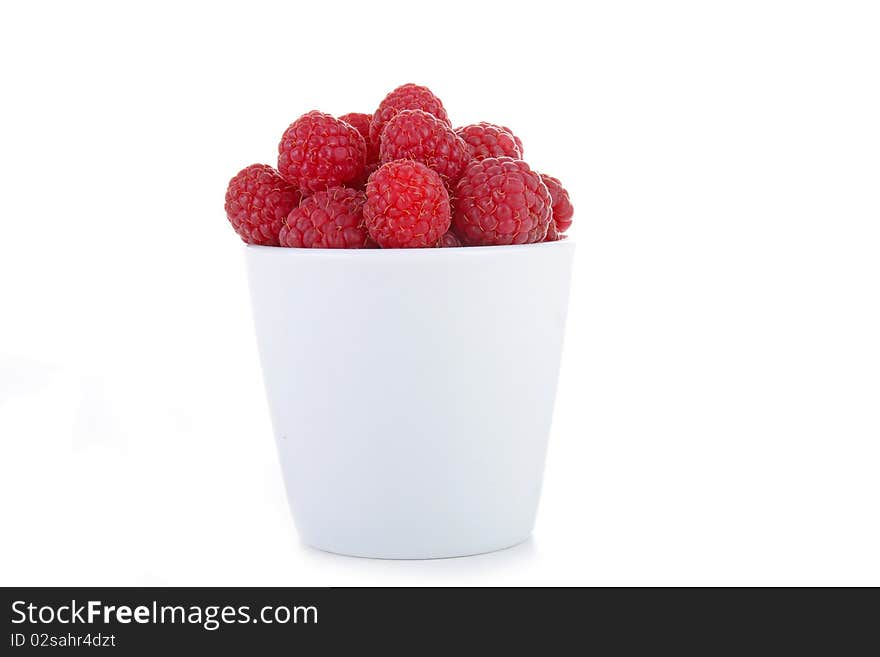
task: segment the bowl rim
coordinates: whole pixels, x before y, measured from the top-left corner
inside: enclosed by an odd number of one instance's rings
[[[564,249],[569,250],[575,248],[575,240],[565,239],[556,241],[517,245],[475,246],[422,248],[364,249],[303,248],[246,244],[241,245],[248,252],[283,257],[301,256],[312,257],[382,258],[395,257],[411,258],[416,257],[441,257],[441,255],[458,257],[471,255],[478,256],[527,253],[531,251],[554,249]]]

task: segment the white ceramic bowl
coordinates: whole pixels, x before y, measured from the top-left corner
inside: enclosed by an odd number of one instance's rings
[[[307,544],[330,552],[377,558],[439,558],[481,553],[515,545],[530,536],[536,515],[555,394],[568,299],[573,243],[565,241],[521,246],[386,250],[340,250],[245,247],[255,325],[267,394],[288,497],[298,531]]]

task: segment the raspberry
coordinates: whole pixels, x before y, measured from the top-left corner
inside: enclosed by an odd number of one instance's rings
[[[355,180],[365,173],[366,143],[356,128],[329,115],[316,111],[312,111],[300,117],[287,128],[279,144],[278,168],[281,174],[287,181],[305,191],[317,192]]]
[[[559,233],[565,232],[572,225],[573,209],[568,193],[557,178],[544,174],[540,174],[542,180],[548,188],[552,201],[552,215],[553,221]]]
[[[433,115],[438,119],[451,126],[445,109],[441,101],[426,87],[408,83],[396,88],[383,99],[373,116],[370,128],[370,139],[374,144],[379,145],[382,131],[386,123],[401,110],[412,109],[419,109]]]
[[[318,192],[302,201],[300,205],[291,211],[280,231],[279,240],[282,246],[302,248],[366,248],[368,239],[368,235],[363,223],[363,215],[362,211],[365,198],[363,192],[343,187],[334,187],[322,192]]]
[[[240,171],[228,184],[225,200],[225,208],[228,219],[243,241],[250,244],[277,246],[279,242],[278,236],[284,220],[289,213],[298,203],[301,195],[296,189],[285,181],[273,167],[263,164],[253,164]]]
[[[372,118],[371,114],[353,112],[339,116],[339,120],[343,121],[356,128],[361,135],[367,140],[369,133],[369,128]]]
[[[433,247],[444,233],[449,229],[451,216],[449,196],[443,181],[437,173],[421,163],[407,160],[397,160],[383,165],[371,176],[366,189],[366,203],[364,207],[364,216],[370,237],[383,248],[414,248]]]
[[[462,245],[459,239],[453,232],[450,231],[441,236],[436,246],[442,248],[461,247]]]
[[[551,198],[548,190],[538,174],[532,171],[524,161],[505,157],[473,161],[466,169],[455,190],[455,214],[453,221],[455,232],[465,245],[494,245],[531,243],[544,241],[551,219]]]
[[[455,132],[467,143],[471,157],[475,159],[484,159],[488,157],[497,157],[506,156],[521,160],[523,156],[522,142],[508,128],[484,122],[456,128]]]
[[[506,132],[512,136],[516,145],[517,149],[524,155],[524,149],[522,141],[511,129],[505,126],[495,126]],[[487,125],[493,125],[492,123]]]
[[[339,120],[343,121],[354,127],[364,137],[367,151],[366,159],[367,167],[379,161],[379,143],[373,144],[372,140],[369,138],[370,126],[372,118],[372,114],[356,113],[349,113],[339,117]]]
[[[445,180],[454,185],[470,158],[466,143],[447,125],[432,115],[421,110],[402,110],[389,120],[382,131],[380,143],[380,159],[382,163],[403,159],[408,159],[420,162],[439,173]]]

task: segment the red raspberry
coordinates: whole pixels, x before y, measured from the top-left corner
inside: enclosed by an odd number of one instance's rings
[[[242,170],[230,180],[225,197],[225,208],[228,219],[243,241],[250,244],[277,246],[279,242],[278,235],[284,220],[291,210],[298,204],[301,195],[296,189],[285,181],[273,167],[263,164],[253,164]]]
[[[462,245],[459,239],[453,232],[450,231],[442,235],[436,246],[439,247],[444,248],[461,247]]]
[[[565,232],[572,225],[573,209],[568,193],[557,178],[544,174],[540,174],[542,180],[548,188],[552,201],[552,217],[555,225],[559,233]]]
[[[421,163],[407,160],[399,160],[382,165],[371,177],[367,185],[364,216],[370,237],[383,248],[414,248],[433,247],[444,233],[449,229],[451,217],[449,196],[443,181],[437,173]]]
[[[517,147],[520,152],[524,154],[524,149],[522,141],[511,129],[505,126],[498,126],[501,130],[505,131],[512,136]]]
[[[316,111],[312,111],[300,117],[287,128],[279,145],[278,167],[281,174],[287,181],[306,191],[317,192],[355,180],[362,176],[365,168],[366,146],[364,139],[354,127],[329,115]]]
[[[300,205],[291,211],[280,231],[279,240],[282,246],[301,248],[363,248],[367,246],[368,236],[363,221],[363,206],[365,199],[363,192],[343,187],[334,187],[322,192],[318,192],[302,201]]]
[[[370,164],[378,162],[379,158],[379,143],[373,144],[369,137],[370,127],[372,116],[371,114],[357,113],[349,113],[339,117],[340,120],[350,124],[364,137],[367,150],[366,162],[369,169]]]
[[[505,157],[473,161],[466,169],[455,190],[455,215],[453,219],[455,232],[465,245],[494,245],[531,243],[544,241],[551,219],[551,198],[548,190],[538,174],[532,171],[524,161]]]
[[[426,87],[409,83],[396,88],[383,99],[373,116],[370,129],[370,138],[373,143],[379,145],[381,133],[386,123],[401,110],[412,109],[419,109],[433,115],[438,119],[451,126],[445,109],[441,101]]]
[[[403,159],[408,159],[421,162],[438,173],[453,186],[460,176],[463,169],[471,159],[465,142],[447,125],[432,115],[421,110],[402,110],[389,120],[382,131],[380,145],[380,159],[382,163]]]
[[[345,114],[339,117],[339,120],[343,121],[356,128],[361,135],[367,140],[369,133],[369,129],[372,118],[371,114],[353,112]]]
[[[508,128],[484,122],[456,128],[455,132],[467,143],[471,157],[475,159],[484,159],[488,157],[497,157],[506,156],[521,160],[523,156],[522,142]]]

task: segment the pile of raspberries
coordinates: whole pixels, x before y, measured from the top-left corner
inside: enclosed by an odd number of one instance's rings
[[[229,183],[225,200],[226,216],[243,241],[249,244],[303,248],[413,248],[505,245],[557,241],[571,225],[573,210],[568,194],[557,178],[533,171],[523,159],[523,143],[509,128],[485,122],[453,129],[442,103],[428,88],[410,83],[400,86],[387,95],[373,114],[351,113],[336,118],[316,110],[304,114],[286,129],[279,144],[277,168],[256,163],[240,171]]]

